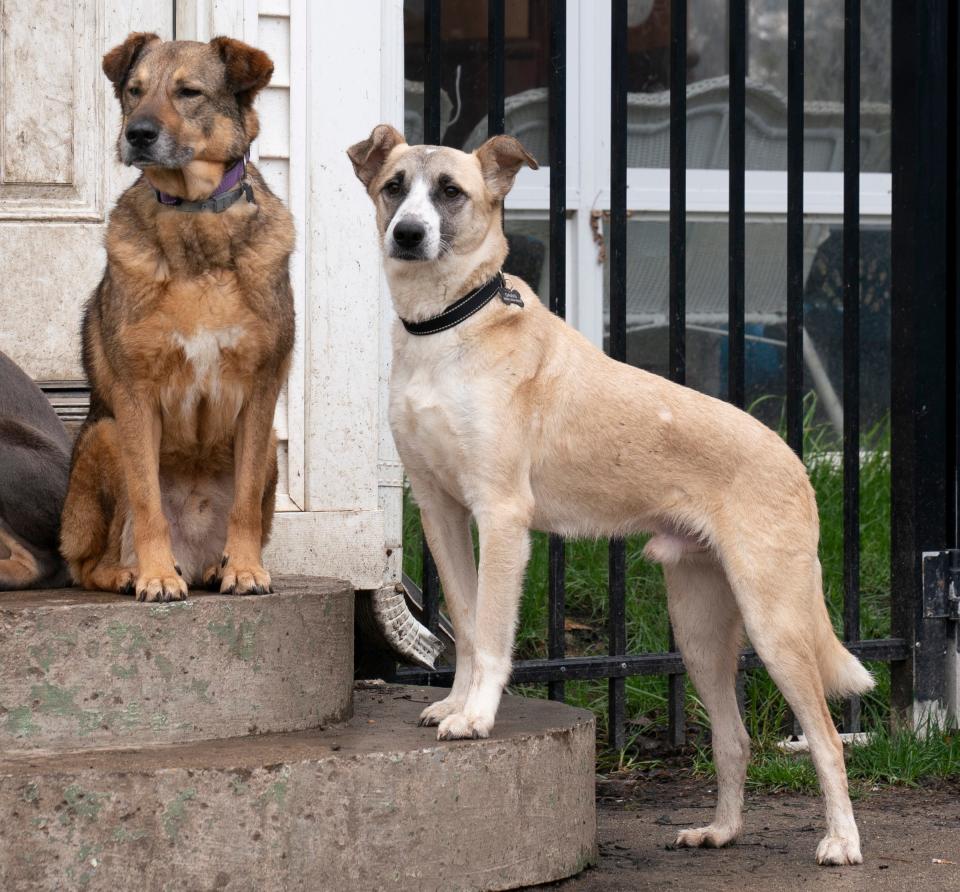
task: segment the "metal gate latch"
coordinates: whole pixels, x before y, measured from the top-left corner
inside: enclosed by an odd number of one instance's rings
[[[922,559],[923,610],[925,618],[943,618],[956,620],[960,619],[960,549],[948,549],[940,552],[923,552]]]

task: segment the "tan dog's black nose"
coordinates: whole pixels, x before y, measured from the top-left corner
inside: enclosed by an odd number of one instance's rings
[[[159,124],[154,120],[147,118],[143,118],[129,123],[126,129],[125,134],[127,141],[133,146],[137,148],[145,148],[156,142],[160,132]]]
[[[401,248],[409,249],[416,248],[423,241],[425,234],[425,230],[422,224],[414,220],[407,219],[398,221],[394,229],[394,239]]]

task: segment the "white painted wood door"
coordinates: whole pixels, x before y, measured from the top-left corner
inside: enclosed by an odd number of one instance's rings
[[[0,7],[0,348],[36,379],[82,381],[79,335],[81,308],[101,275],[105,259],[102,244],[105,220],[112,201],[138,174],[117,163],[115,147],[120,118],[112,88],[100,69],[105,50],[121,42],[131,30],[154,31],[167,38],[172,34],[173,0],[2,0]]]
[[[272,571],[337,576],[364,590],[397,581],[401,565],[401,471],[386,420],[386,386],[389,362],[388,333],[392,312],[382,278],[371,204],[354,177],[344,149],[383,119],[402,127],[402,0],[371,0],[359,17],[354,5],[293,0],[0,0],[0,347],[37,379],[81,382],[79,329],[82,306],[103,272],[103,225],[113,201],[138,174],[114,160],[120,112],[100,66],[102,55],[132,31],[152,31],[171,39],[175,6],[177,38],[205,40],[223,33],[264,47],[276,62],[275,77],[258,102],[263,132],[253,153],[270,185],[294,212],[298,245],[291,266],[298,321],[292,369],[275,420],[280,443],[280,475],[274,533],[264,560]]]

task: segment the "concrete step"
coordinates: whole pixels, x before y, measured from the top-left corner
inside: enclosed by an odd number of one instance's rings
[[[141,604],[128,597],[70,589],[0,594],[0,751],[154,745],[311,728],[342,720],[349,714],[353,669],[353,592],[347,583],[327,579],[283,577],[274,580],[275,594],[258,597],[224,596],[192,591],[188,601],[170,604]]]
[[[547,882],[573,874],[595,859],[594,722],[590,713],[547,701],[505,697],[492,739],[437,743],[434,729],[416,726],[424,704],[446,693],[435,689],[374,685],[356,691],[353,718],[338,728],[140,749],[88,751],[54,755],[28,752],[0,755],[0,887],[7,892],[41,889],[227,890],[233,892],[356,890],[491,890]]]

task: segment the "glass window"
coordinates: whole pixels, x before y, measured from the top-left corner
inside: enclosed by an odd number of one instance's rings
[[[487,5],[473,0],[443,0],[440,28],[443,42],[441,81],[441,125],[443,145],[472,149],[484,141],[487,135],[488,77]],[[505,80],[507,132],[518,134],[535,157],[544,162],[548,156],[546,115],[549,51],[548,0],[510,0],[505,5]],[[408,143],[423,142],[424,20],[424,0],[404,0],[406,105],[405,127]],[[531,118],[537,126],[536,140],[526,138],[518,133]],[[540,134],[540,116],[544,125]]]
[[[782,219],[747,222],[745,283],[746,399],[756,415],[775,428],[780,421],[786,389],[785,350],[786,292],[786,222]],[[842,226],[838,223],[808,222],[804,229],[804,318],[806,339],[805,390],[815,394],[817,421],[837,426],[842,399]],[[686,302],[687,306],[687,384],[720,399],[727,396],[728,227],[726,221],[692,221],[687,226]],[[669,244],[667,220],[630,218],[627,225],[627,361],[653,373],[668,375]],[[863,226],[861,233],[861,422],[865,431],[882,419],[889,409],[890,315],[890,228],[888,224]],[[609,338],[609,261],[605,256],[604,285],[605,349]]]
[[[728,3],[723,0],[688,0],[687,103],[687,147],[689,168],[725,169],[728,163],[729,89]],[[746,157],[748,170],[786,170],[787,0],[751,0],[748,11],[746,107]],[[628,98],[628,149],[631,167],[667,167],[669,162],[669,0],[634,0],[629,7],[630,94]],[[843,5],[830,0],[809,0],[805,5],[805,104],[804,167],[810,171],[842,171],[843,160]],[[862,0],[861,11],[861,167],[866,172],[890,171],[890,5],[888,0]]]

